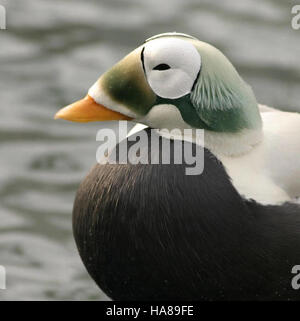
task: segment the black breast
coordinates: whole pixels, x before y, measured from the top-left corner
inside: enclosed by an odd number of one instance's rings
[[[172,156],[170,165],[133,165],[129,164],[99,165],[94,166],[79,188],[74,205],[73,216],[74,235],[82,259],[89,273],[102,290],[114,300],[189,300],[272,299],[295,298],[295,291],[290,288],[291,266],[300,262],[291,262],[299,253],[299,234],[294,227],[292,235],[285,240],[289,222],[283,223],[285,230],[280,226],[280,207],[265,207],[252,202],[245,202],[233,187],[222,165],[209,151],[204,149],[204,172],[197,176],[186,176],[186,164],[175,164]],[[296,208],[287,206],[286,211],[293,213],[287,219],[295,218]],[[157,150],[150,148],[148,152],[157,153],[161,151],[161,144]],[[286,248],[291,249],[293,245],[295,251],[287,253]],[[135,143],[129,142],[128,149]],[[145,131],[150,136],[150,130]],[[171,156],[173,146],[171,141]]]

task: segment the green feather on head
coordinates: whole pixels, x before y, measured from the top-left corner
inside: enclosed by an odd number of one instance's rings
[[[216,48],[206,43],[199,41],[192,41],[194,45],[200,53],[202,62],[199,76],[190,95],[191,101],[198,115],[207,126],[208,129],[219,132],[236,132],[245,129],[261,129],[262,123],[256,99],[250,86],[245,83],[229,60]]]

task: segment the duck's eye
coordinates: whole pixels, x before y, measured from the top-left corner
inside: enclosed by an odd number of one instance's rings
[[[153,70],[157,70],[161,71],[170,69],[171,67],[167,64],[163,64],[165,63],[161,64],[160,64],[153,68]]]

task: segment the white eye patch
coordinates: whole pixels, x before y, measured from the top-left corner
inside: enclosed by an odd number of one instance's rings
[[[174,99],[178,98],[190,93],[201,67],[201,56],[191,42],[174,38],[159,38],[146,43],[143,54],[145,72],[149,84],[153,91],[160,97]]]

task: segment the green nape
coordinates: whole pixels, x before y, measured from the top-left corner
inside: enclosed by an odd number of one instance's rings
[[[201,56],[201,69],[199,77],[190,96],[191,103],[194,107],[199,117],[211,130],[221,132],[236,132],[245,129],[256,129],[261,127],[262,123],[256,99],[251,88],[239,75],[235,68],[225,56],[216,48],[204,42],[193,42]]]
[[[252,129],[256,128],[244,113],[242,108],[222,109],[209,109],[197,110],[192,103],[191,98],[191,94],[189,94],[177,99],[167,99],[159,97],[158,96],[155,105],[164,104],[170,104],[176,106],[179,110],[184,121],[192,127],[197,128],[218,132],[236,133],[237,132],[244,129]]]

